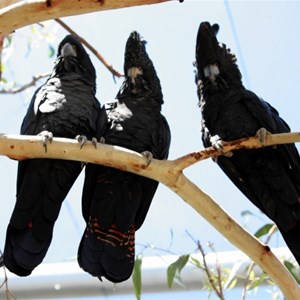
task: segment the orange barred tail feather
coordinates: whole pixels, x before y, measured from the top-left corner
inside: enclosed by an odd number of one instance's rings
[[[131,225],[127,231],[121,231],[117,226],[113,224],[108,228],[103,228],[96,218],[90,217],[89,222],[87,225],[85,232],[81,240],[78,252],[78,262],[81,268],[92,275],[98,277],[101,281],[101,277],[105,277],[106,279],[115,283],[121,282],[127,280],[130,276],[133,270],[135,253],[135,226]]]

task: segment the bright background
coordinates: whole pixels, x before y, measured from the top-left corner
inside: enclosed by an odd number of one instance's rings
[[[148,53],[153,61],[162,84],[164,99],[163,113],[168,120],[172,133],[172,140],[169,158],[174,159],[186,154],[203,148],[200,136],[200,114],[196,90],[193,62],[195,58],[195,41],[199,24],[203,21],[220,24],[218,39],[223,42],[236,54],[245,86],[252,90],[276,108],[294,131],[300,131],[299,119],[300,63],[299,57],[300,45],[300,1],[213,1],[187,0],[181,4],[176,1],[156,5],[101,12],[79,16],[64,18],[63,20],[97,49],[114,68],[123,73],[123,59],[125,43],[131,31],[136,30],[148,41],[147,47]],[[190,236],[204,244],[213,242],[216,251],[232,250],[236,249],[179,197],[164,186],[160,185],[143,227],[137,233],[137,253],[143,251],[144,255],[166,254],[155,248],[163,249],[176,254],[192,253],[198,247]],[[34,28],[30,26],[16,31],[13,35],[13,49],[3,53],[5,69],[3,76],[8,80],[13,80],[19,83],[28,83],[33,76],[52,70],[54,58],[49,58],[49,42],[55,49],[67,32],[54,21],[45,22],[42,32],[47,34],[47,40],[43,39],[38,26]],[[214,199],[233,217],[253,233],[268,220],[243,196],[210,159],[193,166],[186,171],[187,176]],[[81,211],[81,196],[83,172],[66,199],[55,227],[53,241],[44,262],[61,262],[76,259],[77,249],[84,227]],[[1,192],[0,227],[0,250],[4,245],[6,228],[15,202],[15,187],[17,162],[0,156],[0,186]],[[35,88],[21,94],[11,95],[1,95],[0,132],[11,134],[17,134]],[[115,97],[123,79],[117,79],[115,84],[111,74],[94,56],[90,54],[97,72],[97,97],[102,104]],[[284,244],[277,234],[273,239],[271,245],[276,247]],[[257,216],[241,217],[241,211],[250,211]]]

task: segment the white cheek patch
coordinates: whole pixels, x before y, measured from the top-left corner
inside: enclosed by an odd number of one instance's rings
[[[123,103],[118,103],[116,108],[108,115],[109,122],[111,122],[111,126],[110,129],[114,129],[117,131],[123,131],[123,124],[126,120],[131,118],[133,114],[131,110]]]
[[[217,64],[211,64],[213,65],[209,65],[205,67],[204,68],[204,73],[205,77],[209,78],[210,80],[214,82],[216,78],[219,74],[220,73],[219,68]]]
[[[131,81],[134,85],[135,83],[135,79],[138,75],[142,75],[143,73],[142,69],[138,67],[131,67],[133,68],[129,68],[127,72],[127,76],[131,78]]]

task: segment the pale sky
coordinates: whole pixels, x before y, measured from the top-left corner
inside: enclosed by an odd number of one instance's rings
[[[147,47],[148,53],[153,61],[161,81],[165,103],[162,111],[170,124],[172,135],[171,148],[169,158],[172,159],[203,148],[199,129],[200,115],[194,77],[195,41],[199,24],[203,21],[220,24],[218,39],[229,47],[237,55],[238,63],[244,76],[244,84],[276,108],[294,131],[300,131],[299,118],[299,76],[300,62],[299,58],[300,46],[300,1],[197,1],[187,0],[181,4],[175,1],[156,5],[102,12],[62,19],[90,43],[119,71],[123,72],[123,59],[125,43],[131,31],[136,30],[148,41]],[[173,253],[180,254],[194,251],[196,246],[186,232],[190,234],[204,245],[208,242],[213,242],[216,251],[237,249],[229,243],[205,220],[167,188],[161,185],[157,192],[145,222],[137,234],[137,253],[146,245],[150,244],[158,248],[169,250]],[[232,216],[253,233],[268,220],[260,214],[227,178],[212,161],[208,160],[195,165],[187,170],[186,174],[190,179],[211,196]],[[40,39],[28,27],[19,30],[13,35],[14,49],[11,54],[4,54],[5,64],[4,77],[26,83],[35,75],[50,71],[53,65],[54,58],[48,59],[48,42]],[[53,241],[44,262],[60,262],[76,258],[79,241],[85,227],[81,215],[81,204],[82,174],[65,201],[55,228]],[[17,163],[5,157],[0,157],[0,185],[2,197],[0,215],[0,249],[3,249],[6,229],[15,201],[15,187]],[[17,135],[31,96],[37,87],[22,94],[1,96],[2,102],[0,113],[0,132]],[[94,56],[90,54],[97,72],[97,97],[101,103],[114,98],[123,80],[113,81],[112,76]],[[54,22],[49,22],[47,31],[55,31],[55,40],[51,41],[51,45],[56,48],[59,42],[67,33]],[[240,212],[248,209],[259,217],[242,218]],[[273,238],[272,246],[283,245],[279,236]],[[34,47],[29,51],[27,47],[28,38],[32,39]],[[154,255],[160,251],[146,250],[144,255]]]

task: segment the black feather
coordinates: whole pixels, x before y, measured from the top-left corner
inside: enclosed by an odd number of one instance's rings
[[[79,265],[93,276],[104,277],[113,282],[120,282],[125,280],[131,275],[134,263],[135,247],[135,231],[141,227],[145,218],[159,182],[130,173],[98,165],[87,165],[82,200],[82,209],[84,218],[87,224],[86,230],[79,247],[78,256]],[[126,43],[124,69],[126,78],[114,102],[106,104],[106,123],[102,117],[98,129],[98,138],[104,137],[106,143],[121,146],[139,152],[150,151],[155,159],[167,159],[170,143],[170,131],[167,121],[160,113],[163,100],[161,86],[152,62],[148,56],[145,47],[145,43],[137,32],[133,32]]]
[[[207,21],[200,24],[197,38],[196,55],[198,92],[202,116],[202,139],[205,147],[211,146],[217,140],[230,141],[255,135],[260,128],[264,128],[271,133],[279,133],[290,132],[290,128],[273,107],[243,86],[241,74],[236,63],[236,58],[224,45],[218,43],[216,33]],[[299,201],[300,189],[300,157],[294,144],[273,146],[254,150],[242,150],[234,151],[232,157],[220,156],[216,162],[232,181],[249,199],[253,203],[276,223],[283,237],[296,259],[300,264],[300,229],[299,225],[300,215],[300,205]]]
[[[21,276],[28,276],[35,267],[43,261],[51,242],[54,224],[58,216],[62,203],[82,169],[80,162],[44,159],[33,159],[19,162],[17,182],[17,197],[15,206],[8,226],[4,251],[4,264],[12,272]],[[34,94],[21,127],[21,135],[34,135],[44,131],[49,131],[56,137],[74,138],[78,135],[84,135],[89,139],[96,135],[96,126],[99,118],[100,104],[95,97],[96,87],[96,73],[91,61],[80,42],[74,36],[68,35],[61,42],[58,49],[58,56],[52,73],[44,85],[39,88]]]

